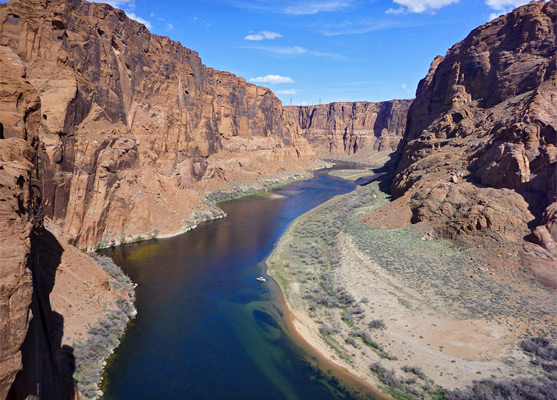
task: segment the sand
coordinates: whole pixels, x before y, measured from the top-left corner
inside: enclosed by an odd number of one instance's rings
[[[353,296],[357,305],[363,312],[347,322],[341,318],[347,309],[317,305],[304,296],[313,283],[305,283],[300,270],[308,277],[319,277],[325,270],[317,264],[301,263],[292,251],[297,231],[308,226],[333,199],[297,219],[287,231],[267,261],[269,275],[275,279],[282,290],[291,313],[292,325],[310,347],[317,350],[324,358],[369,384],[390,391],[368,367],[376,361],[400,378],[408,379],[412,375],[402,370],[404,366],[418,367],[425,373],[427,382],[447,389],[464,388],[477,380],[492,378],[498,380],[538,376],[540,371],[530,364],[530,358],[520,350],[518,344],[534,323],[523,315],[516,318],[509,313],[488,317],[479,312],[472,317],[445,300],[443,293],[438,296],[431,291],[424,290],[424,282],[416,283],[401,278],[388,269],[381,266],[359,248],[354,237],[344,228],[335,238],[335,246],[339,251],[339,264],[331,270],[333,284],[338,288],[342,287]],[[542,328],[555,329],[555,312],[551,313],[551,293],[536,288],[532,296],[540,296],[535,305],[546,302],[549,313],[540,318],[548,323]],[[359,336],[352,340],[354,330],[366,331],[383,352],[364,343]],[[370,329],[367,324],[374,319],[384,321],[385,329]],[[320,330],[325,324],[337,330],[331,334],[323,334]],[[484,279],[483,276],[469,276],[464,274],[464,279]],[[416,387],[425,386],[426,381],[417,380]],[[512,281],[503,281],[502,285],[514,285]],[[518,291],[523,291],[525,286],[517,286]],[[485,279],[497,279],[491,275]],[[455,265],[446,270],[454,270]]]

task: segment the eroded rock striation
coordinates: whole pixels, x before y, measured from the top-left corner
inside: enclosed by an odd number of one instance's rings
[[[286,117],[294,122],[301,133],[308,141],[317,154],[325,158],[347,156],[364,151],[368,153],[374,151],[396,150],[399,143],[402,139],[406,126],[407,112],[413,100],[393,100],[382,102],[339,102],[307,106],[288,106],[284,107]]]
[[[73,399],[78,397],[73,377],[75,361],[71,346],[87,336],[86,324],[92,324],[104,317],[101,303],[113,308],[123,301],[129,304],[132,300],[128,291],[115,289],[112,284],[113,279],[91,258],[68,243],[61,228],[44,219],[44,199],[42,195],[39,169],[41,148],[40,133],[40,96],[29,81],[24,63],[12,49],[0,45],[0,83],[2,90],[0,105],[1,138],[0,143],[0,338],[0,399]],[[91,304],[92,297],[100,302]]]
[[[555,30],[557,1],[538,1],[519,8],[474,30],[462,41],[453,46],[444,57],[437,57],[432,63],[428,74],[419,84],[416,98],[409,110],[407,126],[397,173],[392,188],[396,196],[405,198],[410,205],[412,222],[428,221],[439,234],[465,245],[478,245],[492,241],[500,242],[525,243],[521,253],[522,261],[531,268],[541,282],[557,288],[557,50]]]
[[[54,278],[56,260],[50,256],[57,251],[53,242],[48,242],[49,236],[43,225],[43,211],[37,175],[38,124],[40,105],[39,96],[27,79],[25,67],[15,52],[5,47],[0,47],[0,83],[2,87],[0,102],[1,139],[0,146],[0,337],[0,398],[25,398],[29,395],[37,395],[35,388],[39,387],[47,393],[44,398],[73,398],[74,386],[69,363],[60,343],[61,335],[59,315],[52,312],[49,300]]]
[[[14,50],[26,66],[28,80],[40,95],[40,172],[45,214],[55,220],[74,237],[73,243],[84,249],[143,236],[181,232],[195,211],[211,211],[211,207],[203,203],[200,193],[221,187],[228,182],[255,179],[263,173],[276,173],[287,168],[301,168],[314,154],[303,137],[287,127],[280,102],[269,89],[253,85],[234,75],[205,67],[196,53],[165,37],[151,35],[143,25],[126,17],[125,13],[105,4],[95,4],[74,0],[39,3],[27,0],[16,0],[0,6],[0,44]]]

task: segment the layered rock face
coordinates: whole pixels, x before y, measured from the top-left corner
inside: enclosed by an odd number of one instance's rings
[[[38,121],[40,116],[40,99],[32,85],[28,82],[25,68],[19,57],[10,48],[0,47],[0,84],[2,88],[0,107],[1,136],[0,145],[0,338],[0,398],[19,399],[38,395],[38,390],[44,391],[44,399],[71,399],[75,394],[70,361],[71,355],[62,351],[61,341],[62,333],[59,315],[53,312],[50,305],[49,296],[52,290],[56,268],[56,241],[49,241],[51,235],[43,228],[43,213],[41,193],[37,178]]]
[[[393,188],[394,193],[410,201],[413,222],[429,221],[438,233],[466,245],[476,245],[488,241],[522,243],[527,238],[522,254],[523,262],[530,266],[539,280],[557,288],[557,88],[556,1],[533,2],[472,31],[466,39],[452,47],[445,56],[434,60],[427,75],[419,84],[416,98],[410,109],[402,152]]]
[[[31,236],[35,229],[37,216],[33,206],[31,182],[35,175],[32,161],[37,154],[25,139],[27,136],[36,137],[32,124],[28,126],[21,117],[26,114],[31,115],[37,110],[39,104],[38,97],[30,84],[25,81],[25,68],[15,53],[9,49],[0,47],[0,83],[5,93],[0,98],[0,113],[2,120],[0,147],[0,253],[2,257],[0,262],[0,330],[2,337],[0,344],[0,398],[4,399],[22,365],[21,348],[31,319],[30,308],[33,291],[32,273],[30,268]]]
[[[363,150],[372,151],[396,150],[406,128],[407,112],[413,100],[394,100],[383,102],[339,102],[308,106],[284,106],[285,114],[289,120],[293,121],[318,155],[325,157],[349,156]]]
[[[200,193],[220,187],[228,182],[255,179],[263,173],[276,173],[287,168],[299,168],[315,155],[303,137],[290,129],[284,119],[281,103],[270,90],[246,83],[244,79],[205,67],[196,53],[165,37],[151,35],[143,25],[126,17],[124,13],[105,4],[94,4],[73,0],[39,3],[28,0],[15,0],[0,6],[0,44],[14,50],[26,65],[28,80],[40,95],[41,142],[39,171],[43,192],[45,213],[72,235],[77,246],[90,249],[102,242],[115,243],[142,235],[169,234],[182,231],[194,212],[211,209],[202,200]]]

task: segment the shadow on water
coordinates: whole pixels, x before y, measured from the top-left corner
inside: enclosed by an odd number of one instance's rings
[[[288,334],[277,287],[272,281],[261,284],[254,279],[265,272],[264,261],[280,237],[295,218],[334,196],[354,189],[356,183],[328,176],[327,171],[318,171],[313,179],[275,190],[279,196],[262,195],[224,203],[222,207],[228,214],[228,218],[203,224],[193,231],[171,238],[126,245],[105,251],[139,285],[136,290],[138,315],[131,325],[106,372],[105,399],[262,399],[344,399],[366,397],[321,368],[316,358],[298,345]]]

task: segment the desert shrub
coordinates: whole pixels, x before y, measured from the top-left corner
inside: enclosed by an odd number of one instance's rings
[[[340,302],[344,304],[349,305],[355,302],[355,300],[353,296],[343,288],[342,287],[337,289],[337,296]]]
[[[316,303],[319,304],[324,305],[329,308],[338,307],[339,304],[338,304],[337,300],[324,293],[322,293],[315,298]]]
[[[402,381],[398,378],[393,370],[388,370],[382,366],[379,362],[375,362],[370,365],[370,370],[376,374],[382,383],[387,385],[392,388],[401,388]]]
[[[323,324],[319,327],[319,331],[323,334],[326,335],[330,335],[335,333],[339,331],[327,324]]]
[[[413,374],[420,378],[420,379],[425,380],[427,379],[426,375],[425,375],[420,367],[404,365],[401,369],[405,372]]]
[[[102,268],[113,280],[110,281],[111,288],[116,290],[125,289],[129,289],[134,287],[134,285],[130,278],[124,273],[120,267],[115,264],[113,260],[109,257],[101,255],[97,253],[91,253],[90,255]]]
[[[372,347],[379,350],[382,350],[382,346],[373,340],[371,336],[368,332],[361,332],[361,337],[364,343],[371,346]]]
[[[543,370],[550,373],[557,372],[557,364],[553,363],[542,363],[541,365]]]
[[[383,373],[383,372],[387,370],[384,368],[380,362],[373,362],[369,367],[371,371],[377,374]]]
[[[525,351],[532,354],[536,355],[544,360],[549,361],[557,360],[557,347],[550,339],[541,337],[536,338],[528,339],[521,342],[520,347]]]
[[[406,378],[405,383],[411,385],[417,382],[416,377],[412,376],[408,378]]]
[[[390,360],[396,360],[397,358],[396,356],[392,356],[386,352],[382,346],[374,340],[373,339],[369,333],[367,332],[362,331],[361,334],[361,338],[364,343],[370,347],[382,358],[384,358]]]
[[[349,333],[350,336],[355,337],[361,337],[362,333],[361,330],[356,327],[353,327]]]
[[[355,305],[351,310],[351,313],[355,315],[361,315],[365,313],[364,309],[359,305]]]
[[[114,308],[107,311],[104,316],[88,329],[86,339],[74,345],[74,351],[76,371],[74,375],[79,389],[84,399],[97,399],[102,393],[98,388],[104,367],[104,361],[117,346],[126,328],[128,322],[136,313],[133,303],[135,296],[133,283],[109,257],[95,254],[91,255],[114,280],[111,284],[114,289],[127,289],[129,297],[122,297],[116,300]]]
[[[383,320],[381,319],[375,319],[377,320],[373,320],[368,323],[368,327],[373,330],[374,329],[386,329],[386,326]]]
[[[484,380],[474,383],[473,386],[463,390],[459,389],[452,391],[445,391],[445,398],[448,400],[497,400],[501,399],[510,400],[553,400],[557,399],[557,382],[547,379],[543,379],[538,381],[530,379],[517,379],[513,380],[500,381],[488,380]]]
[[[351,322],[353,321],[353,317],[351,313],[349,312],[343,312],[341,316],[341,319],[346,322]]]

